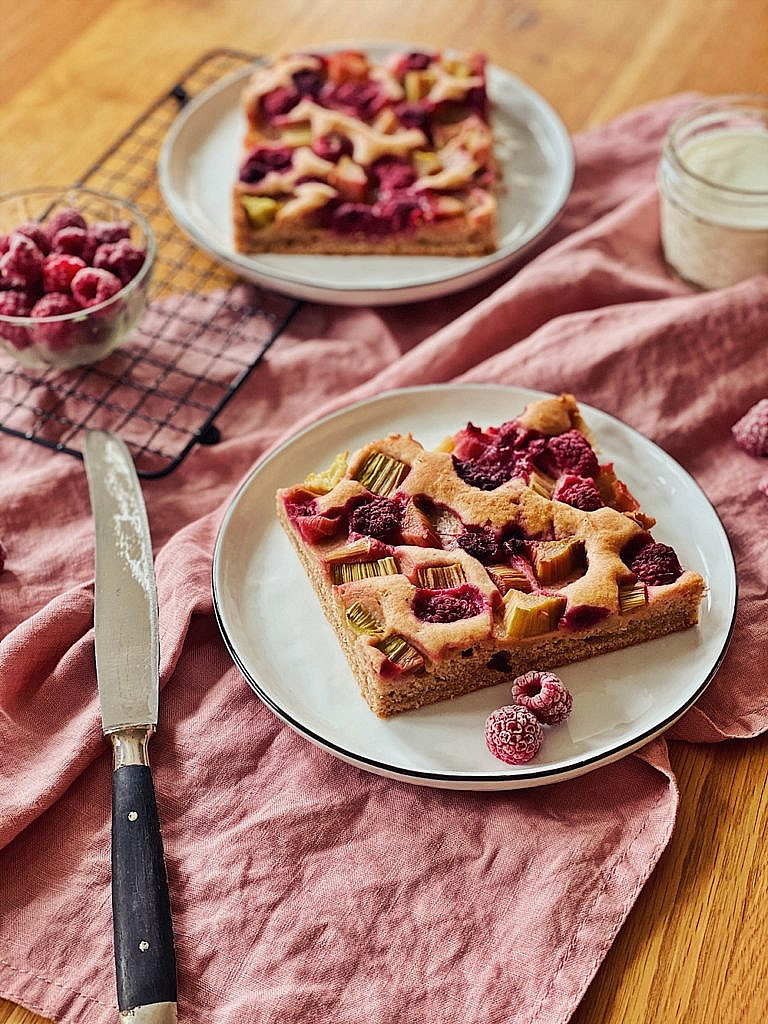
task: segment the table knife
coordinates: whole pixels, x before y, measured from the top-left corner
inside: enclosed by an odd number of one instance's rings
[[[148,744],[157,724],[159,671],[158,611],[152,551],[145,505],[133,461],[123,441],[108,432],[94,430],[87,435],[83,450],[95,528],[95,656],[103,729],[113,748],[112,807],[112,899],[117,995],[121,1021],[127,1024],[172,1024],[177,1021],[176,968],[168,885],[154,788],[148,757]]]

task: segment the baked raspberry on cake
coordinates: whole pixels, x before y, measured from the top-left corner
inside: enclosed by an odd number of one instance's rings
[[[311,474],[303,483],[277,492],[277,513],[334,628],[365,700],[377,715],[385,717],[511,679],[533,669],[543,670],[639,643],[696,625],[705,585],[700,575],[682,568],[673,549],[650,535],[655,520],[646,515],[610,463],[600,463],[574,397],[565,394],[531,403],[518,418],[485,430],[469,424],[433,452],[425,450],[411,435],[392,435],[337,457],[325,473]]]
[[[491,190],[495,179],[492,138],[489,122],[484,59],[481,55],[449,58],[437,52],[396,52],[377,64],[361,51],[347,50],[326,55],[291,53],[255,70],[242,96],[247,122],[244,153],[233,190],[234,240],[238,251],[341,253],[473,255],[494,251],[496,244],[496,201]]]

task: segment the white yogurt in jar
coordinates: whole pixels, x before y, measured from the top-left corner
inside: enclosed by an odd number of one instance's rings
[[[662,240],[667,261],[685,280],[705,288],[725,287],[756,274],[768,273],[768,97],[731,97],[701,105],[679,119],[671,128],[667,138],[659,171]]]

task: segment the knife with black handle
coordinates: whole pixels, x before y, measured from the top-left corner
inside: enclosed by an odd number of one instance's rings
[[[124,442],[106,431],[90,431],[86,438],[84,452],[96,537],[95,598],[94,614],[96,667],[104,733],[113,747],[112,851],[112,899],[117,995],[121,1021],[125,1024],[176,1024],[177,1018],[176,965],[166,869],[153,782],[148,757],[148,743],[157,723],[159,676],[159,648],[157,600],[151,542],[143,497],[133,462]]]

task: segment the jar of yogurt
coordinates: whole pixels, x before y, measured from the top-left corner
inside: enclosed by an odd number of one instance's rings
[[[706,289],[728,286],[755,274],[768,273],[768,96],[727,96],[698,104],[672,124],[665,142],[658,174],[661,203],[661,232],[665,257],[670,266],[689,282]]]

